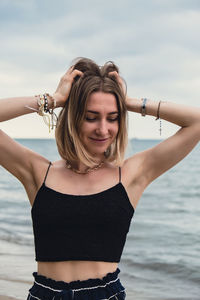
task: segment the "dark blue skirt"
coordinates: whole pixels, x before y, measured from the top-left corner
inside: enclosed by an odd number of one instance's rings
[[[97,278],[93,279],[72,281],[68,283],[63,281],[57,281],[46,277],[42,275],[38,275],[36,271],[33,274],[35,280],[33,286],[29,290],[27,300],[73,300],[111,300],[124,300],[126,296],[125,289],[122,285],[117,275],[121,272],[118,267],[115,272],[109,273],[101,279]]]

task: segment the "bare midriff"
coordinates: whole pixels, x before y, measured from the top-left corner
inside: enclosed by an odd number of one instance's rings
[[[79,280],[86,280],[92,278],[99,278],[101,279],[108,273],[116,271],[117,267],[118,267],[118,263],[97,261],[62,261],[60,262],[38,262],[38,271],[37,271],[39,275],[42,275],[55,280],[69,282]]]

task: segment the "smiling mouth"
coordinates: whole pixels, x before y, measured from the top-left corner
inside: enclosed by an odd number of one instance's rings
[[[98,142],[103,142],[108,140],[108,138],[104,139],[99,139],[89,138],[91,139]]]

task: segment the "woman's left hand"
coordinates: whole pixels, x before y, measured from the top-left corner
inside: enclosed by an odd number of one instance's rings
[[[124,94],[125,96],[126,94],[126,86],[123,80],[120,76],[118,72],[116,71],[111,71],[113,72],[109,72],[108,75],[109,76],[114,76],[120,87]]]
[[[127,110],[131,110],[133,104],[130,97],[128,97],[127,92],[126,86],[124,81],[120,76],[117,71],[111,71],[113,72],[109,72],[108,75],[110,76],[114,76],[116,79],[119,85],[125,96],[125,102],[127,109]]]

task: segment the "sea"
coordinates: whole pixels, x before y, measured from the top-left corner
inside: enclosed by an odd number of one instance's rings
[[[171,300],[176,299],[187,300],[200,299],[200,147],[199,143],[187,157],[148,186],[142,196],[134,214],[119,267],[121,271],[119,275],[121,282],[125,286],[128,300]],[[36,263],[34,259],[34,250],[31,214],[31,208],[25,190],[19,181],[0,166],[0,295],[7,295],[21,300],[26,298],[33,281],[32,273],[36,270]],[[17,142],[43,155],[52,161],[59,160],[55,139],[16,139]],[[126,157],[154,146],[163,141],[159,140],[150,140],[130,139],[127,150]]]

